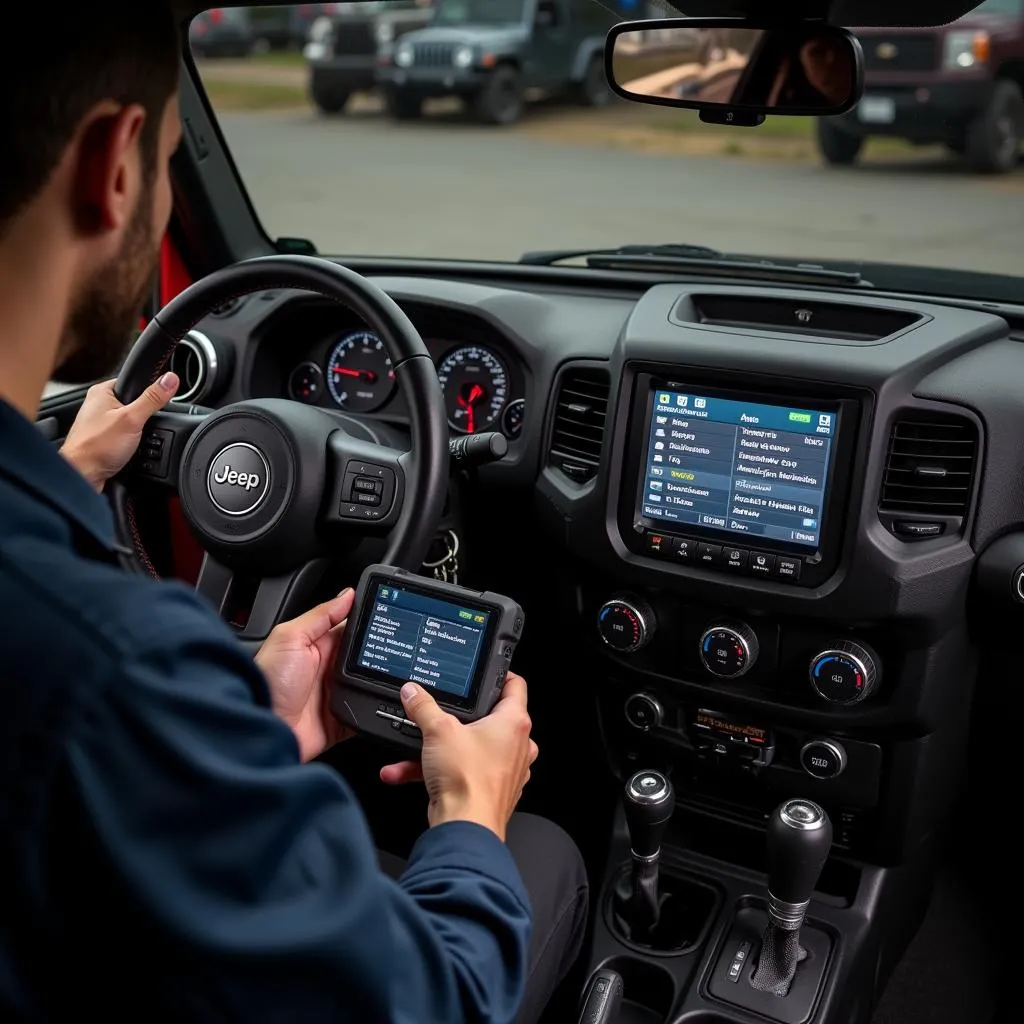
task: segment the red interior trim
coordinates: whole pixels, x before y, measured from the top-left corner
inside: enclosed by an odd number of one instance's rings
[[[174,243],[169,236],[165,235],[161,249],[160,274],[160,302],[161,306],[165,305],[178,294],[192,284],[192,279]]]
[[[170,538],[174,576],[193,585],[197,580],[203,556],[202,549],[191,533],[183,516],[179,500],[174,496],[169,504]],[[165,235],[161,249],[159,284],[161,306],[165,305],[192,283],[192,279],[172,239]]]

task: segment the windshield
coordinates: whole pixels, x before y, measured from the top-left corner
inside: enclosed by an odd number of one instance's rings
[[[666,5],[640,0],[440,0],[405,10],[386,30],[310,35],[309,40],[254,42],[240,58],[228,33],[193,38],[200,76],[253,207],[269,238],[307,239],[321,255],[517,261],[524,253],[670,243],[707,246],[724,253],[855,267],[875,284],[890,279],[857,266],[862,263],[897,265],[907,288],[956,294],[1024,299],[1024,169],[1017,163],[1024,127],[1024,100],[1016,74],[1024,64],[1024,38],[1003,44],[946,28],[876,29],[864,36],[865,94],[854,111],[832,118],[770,116],[759,128],[705,125],[694,111],[625,102],[610,94],[603,72],[602,47],[608,28],[619,21],[678,14]],[[660,36],[651,31],[636,56],[638,74],[661,73]],[[473,34],[472,25],[517,21],[528,3],[529,33]],[[717,45],[689,60],[728,61],[731,38],[724,32]],[[937,268],[943,275],[906,277],[907,267]],[[1017,8],[1019,0],[988,0],[985,10]],[[445,36],[443,25],[464,24],[469,35]],[[967,282],[970,273],[1005,276]]]
[[[1024,0],[985,0],[976,8],[980,12],[993,14],[1020,15],[1024,14]]]
[[[526,0],[437,0],[435,21],[440,24],[510,24],[519,23],[522,19]]]

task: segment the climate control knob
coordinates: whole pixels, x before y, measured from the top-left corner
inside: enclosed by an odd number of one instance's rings
[[[848,706],[861,703],[873,693],[877,686],[880,673],[878,661],[874,653],[865,645],[851,641],[843,640],[835,643],[828,649],[817,654],[811,661],[809,675],[812,687],[819,696],[830,703]]]
[[[650,641],[655,629],[655,619],[653,611],[647,603],[634,598],[615,598],[603,604],[598,613],[598,630],[605,644],[618,653],[628,654],[638,651]]]
[[[742,623],[725,625],[715,625],[705,631],[700,640],[700,657],[706,669],[715,676],[726,679],[738,678],[746,674],[756,662],[759,651],[758,639],[753,629]]]

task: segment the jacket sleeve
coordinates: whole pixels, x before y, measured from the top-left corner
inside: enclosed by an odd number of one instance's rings
[[[338,774],[324,765],[299,763],[297,744],[289,728],[258,700],[266,686],[256,666],[232,639],[197,616],[186,640],[157,647],[119,667],[77,716],[59,786],[65,823],[75,823],[74,874],[91,879],[87,888],[71,887],[64,905],[67,929],[97,962],[99,972],[130,952],[152,997],[176,1019],[260,1022],[504,1022],[513,1020],[525,985],[530,925],[529,900],[508,849],[491,831],[468,822],[449,822],[422,835],[401,880],[393,881],[380,871],[368,826],[352,792]],[[96,915],[111,925],[97,939]],[[50,852],[60,865],[64,850]]]

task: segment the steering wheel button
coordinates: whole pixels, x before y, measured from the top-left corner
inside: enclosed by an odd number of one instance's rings
[[[373,493],[357,493],[355,499],[357,504],[375,506],[379,506],[381,503],[381,498],[379,494]]]
[[[361,492],[371,494],[379,494],[383,488],[383,481],[380,479],[374,479],[366,477],[356,477],[353,483],[353,492]]]

